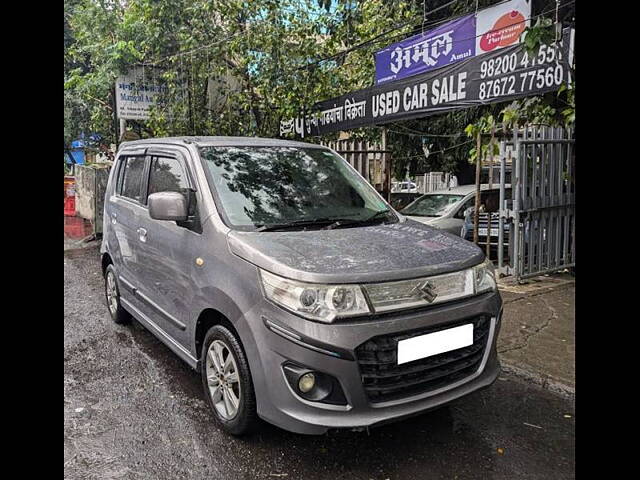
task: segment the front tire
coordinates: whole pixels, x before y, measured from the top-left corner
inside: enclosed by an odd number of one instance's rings
[[[251,375],[246,357],[239,341],[231,331],[222,325],[217,325],[210,328],[205,337],[201,357],[201,375],[205,396],[217,422],[224,430],[233,435],[242,435],[254,430],[258,423],[256,404]]]
[[[121,304],[118,284],[117,283],[115,269],[111,263],[105,270],[105,295],[112,320],[117,324],[126,324],[131,322],[131,314],[124,309]]]

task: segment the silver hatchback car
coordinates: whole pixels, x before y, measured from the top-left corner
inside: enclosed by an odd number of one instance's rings
[[[291,141],[232,137],[181,137],[123,142],[111,172],[105,199],[102,259],[107,303],[114,322],[127,323],[133,316],[201,375],[204,394],[218,424],[233,435],[251,431],[260,418],[293,432],[319,435],[333,428],[365,428],[409,416],[442,405],[494,382],[499,372],[496,344],[503,308],[492,267],[476,245],[398,214],[349,164],[327,147]]]
[[[402,214],[414,220],[446,231],[462,237],[462,231],[465,221],[465,212],[475,206],[475,199],[476,185],[463,185],[435,191],[425,194],[415,200],[401,210]],[[491,198],[498,206],[499,190],[497,186],[490,188],[488,184],[482,184],[480,199],[482,205]],[[507,198],[511,195],[510,185],[506,185]]]

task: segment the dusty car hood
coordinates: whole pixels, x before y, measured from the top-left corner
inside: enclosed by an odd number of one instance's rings
[[[406,215],[407,218],[417,222],[422,223],[428,225],[432,225],[436,223],[442,217],[425,217]]]
[[[285,277],[310,282],[345,283],[396,280],[449,272],[476,265],[483,260],[483,253],[477,246],[448,233],[411,220],[403,222],[362,227],[326,230],[270,232],[251,232],[231,231],[228,235],[229,247],[233,253],[262,268]]]

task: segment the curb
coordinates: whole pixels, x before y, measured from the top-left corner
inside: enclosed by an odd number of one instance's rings
[[[64,248],[64,256],[72,256],[94,249],[99,249],[102,242],[98,242],[94,243],[92,242],[85,244],[81,244],[81,246],[75,246],[68,248]]]
[[[498,288],[501,293],[507,293],[516,297],[505,301],[505,303],[510,303],[522,299],[545,294],[550,293],[570,287],[575,286],[575,282],[564,282],[556,284],[541,287],[527,291],[515,291],[508,286],[505,286],[498,283]]]
[[[520,378],[530,383],[532,383],[560,396],[571,400],[575,399],[575,388],[562,383],[549,377],[549,376],[529,371],[516,366],[505,363],[501,359],[502,371]]]

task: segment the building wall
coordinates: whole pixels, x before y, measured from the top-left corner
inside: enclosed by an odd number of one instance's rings
[[[75,171],[76,185],[76,215],[89,220],[94,220],[95,216],[95,169],[87,166],[80,165],[76,165]]]
[[[107,164],[100,164],[100,166],[95,165],[89,166],[76,165],[75,173],[76,181],[76,215],[89,220],[94,224],[94,233],[102,233],[102,224],[104,204],[104,197],[108,180],[111,165]]]

